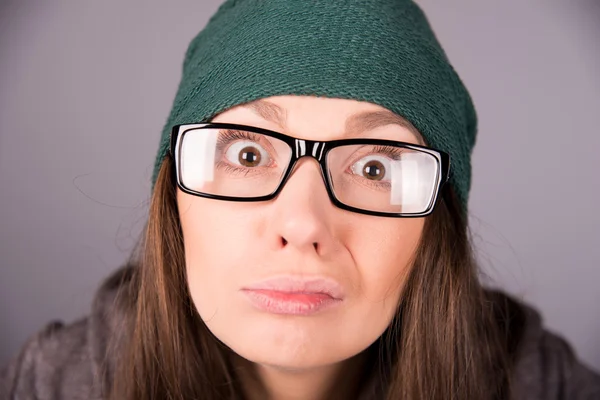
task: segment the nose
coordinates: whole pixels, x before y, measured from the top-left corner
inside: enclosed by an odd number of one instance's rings
[[[270,225],[271,237],[274,246],[279,249],[291,247],[299,251],[312,253],[322,256],[331,251],[333,244],[330,226],[331,213],[333,206],[329,198],[317,161],[312,158],[304,157],[299,160],[287,181],[279,194],[273,202],[273,213]]]

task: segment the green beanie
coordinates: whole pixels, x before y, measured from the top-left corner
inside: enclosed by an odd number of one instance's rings
[[[410,0],[228,0],[213,15],[206,26],[191,42],[185,56],[181,80],[170,115],[163,130],[152,178],[153,188],[162,161],[168,151],[171,126],[178,124],[202,122],[233,106],[269,96],[290,94],[353,99],[375,103],[405,117],[421,132],[428,145],[451,154],[450,181],[466,212],[471,175],[470,155],[475,142],[477,120],[471,98],[447,58],[419,7]]]

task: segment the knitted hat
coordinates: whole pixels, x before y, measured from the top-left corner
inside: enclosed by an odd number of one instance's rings
[[[239,104],[271,96],[290,94],[352,99],[375,103],[404,117],[416,127],[430,146],[449,153],[451,158],[450,181],[466,211],[471,174],[470,158],[476,135],[476,114],[468,92],[450,64],[420,8],[410,0],[227,0],[211,18],[206,26],[191,42],[185,56],[181,80],[170,115],[163,130],[152,179],[153,188],[159,167],[169,148],[169,137],[172,125],[207,121],[218,113]]]

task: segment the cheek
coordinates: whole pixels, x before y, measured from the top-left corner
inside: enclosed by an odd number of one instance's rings
[[[371,220],[359,224],[360,228],[348,227],[342,228],[345,233],[344,240],[354,260],[354,272],[352,276],[353,290],[347,306],[347,311],[337,324],[339,332],[335,343],[347,353],[360,351],[376,341],[386,330],[397,311],[398,302],[411,267],[423,229],[423,219]],[[346,332],[357,332],[353,335],[347,335]]]
[[[360,278],[357,296],[362,302],[373,305],[375,314],[383,318],[391,319],[396,307],[405,282],[412,267],[412,262],[417,249],[425,220],[417,218],[386,221],[374,226],[365,225],[360,231],[356,231],[353,237],[348,239],[350,243],[352,253],[355,260]]]
[[[237,215],[234,211],[232,206],[226,202],[218,202],[208,199],[195,198],[189,199],[184,195],[178,198],[185,253],[185,261],[188,285],[192,299],[202,319],[209,325],[209,321],[217,319],[222,323],[228,325],[227,321],[222,321],[222,317],[226,315],[231,301],[231,293],[237,291],[244,277],[245,266],[248,262],[247,255],[250,249],[244,248],[252,245],[253,230],[257,225],[248,220],[244,215]]]

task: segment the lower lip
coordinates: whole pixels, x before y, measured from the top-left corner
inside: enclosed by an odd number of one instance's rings
[[[340,303],[341,299],[336,299],[326,294],[320,293],[294,293],[269,290],[249,290],[247,289],[242,291],[254,306],[261,310],[271,313],[289,315],[311,315],[323,310],[328,309]]]

